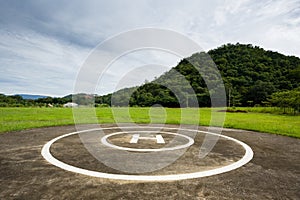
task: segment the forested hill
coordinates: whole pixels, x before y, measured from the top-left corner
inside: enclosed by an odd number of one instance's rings
[[[256,46],[240,44],[228,44],[209,51],[208,53],[217,66],[222,76],[226,88],[227,98],[230,98],[231,105],[240,106],[251,106],[259,104],[262,105],[268,104],[268,99],[270,95],[276,92],[295,89],[300,86],[300,59],[294,56],[286,56],[277,52],[267,51]],[[157,103],[169,107],[178,107],[179,105],[194,106],[193,102],[189,98],[191,92],[180,87],[182,81],[177,72],[183,75],[185,79],[189,82],[196,94],[198,100],[199,106],[210,106],[210,97],[206,85],[195,66],[203,69],[208,65],[212,64],[204,53],[196,53],[190,57],[182,60],[176,67],[167,72],[157,79],[140,87],[131,95],[130,106],[151,106]],[[187,102],[178,102],[178,98],[176,98],[173,92],[160,84],[168,85],[167,86],[171,85],[179,93],[187,97],[180,99]],[[190,62],[194,63],[194,67]]]

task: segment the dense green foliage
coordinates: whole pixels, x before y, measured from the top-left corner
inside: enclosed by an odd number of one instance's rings
[[[117,118],[118,122],[122,122],[151,123],[184,124],[198,124],[206,126],[210,124],[212,112],[216,112],[220,109],[202,108],[198,109],[194,108],[150,108],[146,107],[142,108],[135,108],[133,107],[129,108],[130,114],[128,117],[127,108],[121,108],[114,107],[110,108],[96,108],[96,116],[99,123],[115,123],[115,119]],[[39,127],[53,126],[74,124],[73,114],[71,108],[42,108],[34,107],[32,108],[0,108],[0,133],[4,132],[20,130]],[[300,116],[281,115],[269,113],[257,113],[263,111],[265,109],[270,113],[274,109],[266,108],[243,108],[251,112],[245,113],[226,113],[226,117],[224,127],[251,130],[290,136],[300,138],[300,125],[299,127]],[[95,123],[93,118],[86,116],[84,123]],[[183,111],[188,113],[184,119],[181,119],[181,115]],[[78,108],[84,111],[90,112],[92,108],[88,108]],[[164,115],[160,115],[164,109],[166,113],[166,120]],[[200,120],[195,117],[200,112]]]
[[[129,105],[134,106],[148,107],[152,106],[156,104],[159,104],[165,107],[179,107],[179,104],[174,94],[168,89],[164,86],[157,84],[153,83],[149,83],[144,85],[136,90],[132,95],[129,102]]]
[[[228,90],[230,89],[232,93],[232,97],[238,105],[247,105],[251,106],[257,104],[264,104],[272,93],[285,90],[290,90],[299,87],[300,81],[300,76],[299,72],[300,68],[300,59],[294,56],[286,56],[276,52],[268,51],[258,47],[253,47],[250,45],[244,45],[239,44],[235,45],[225,45],[217,49],[208,52],[217,65],[221,72]]]
[[[11,96],[5,96],[4,94],[0,94],[0,107],[9,107],[7,106],[14,107],[29,106],[33,105],[36,103],[32,100],[28,101],[24,100],[21,96],[17,95]]]

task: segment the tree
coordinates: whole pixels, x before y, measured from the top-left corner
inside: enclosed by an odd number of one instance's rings
[[[275,106],[277,106],[283,109],[285,114],[287,109],[288,108],[292,109],[293,113],[295,114],[300,112],[300,87],[293,90],[288,91],[284,91],[273,93],[270,99],[271,103]]]

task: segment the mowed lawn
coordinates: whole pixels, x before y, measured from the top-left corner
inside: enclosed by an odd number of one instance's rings
[[[212,115],[217,115],[217,121],[211,125],[220,126],[222,121],[222,116],[224,113],[218,112],[219,108],[209,109],[211,108],[202,108],[198,109],[192,108],[186,108],[182,109],[174,108],[134,108],[95,108],[96,112],[90,108],[80,108],[75,111],[77,122],[82,123],[100,123],[131,122],[133,121],[137,123],[160,123],[177,124],[181,123],[186,124],[197,124],[205,126],[209,126]],[[74,120],[73,113],[71,108],[0,108],[0,132],[7,132],[39,127],[66,125],[74,124]],[[283,115],[266,113],[249,112],[247,113],[226,113],[225,121],[224,127],[231,128],[249,130],[290,136],[300,138],[300,116]]]

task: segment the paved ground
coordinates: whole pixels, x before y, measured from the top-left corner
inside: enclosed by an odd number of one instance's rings
[[[251,162],[236,170],[222,174],[209,177],[181,181],[161,182],[144,182],[117,181],[90,177],[65,171],[54,166],[45,161],[40,153],[44,144],[55,137],[63,134],[75,131],[74,126],[66,126],[62,127],[55,127],[35,129],[17,132],[6,133],[0,135],[0,199],[300,199],[300,140],[287,137],[246,131],[230,130],[223,131],[224,135],[231,136],[248,144],[254,152],[254,157]],[[243,149],[225,140],[220,140],[211,155],[207,157],[205,162],[190,162],[195,150],[192,148],[177,162],[162,170],[154,173],[165,174],[178,170],[186,172],[191,172],[206,168],[203,163],[215,167],[224,165],[239,159],[243,154]],[[53,145],[51,152],[58,158],[70,164],[95,170],[100,170],[104,172],[118,173],[93,159],[82,146],[78,137],[73,136],[59,141]],[[110,138],[117,143],[122,144],[117,138]],[[201,138],[196,137],[195,143],[200,142]]]

